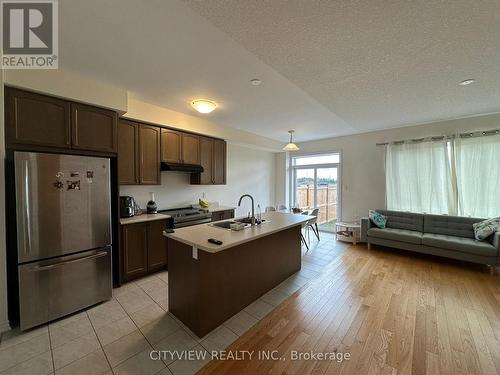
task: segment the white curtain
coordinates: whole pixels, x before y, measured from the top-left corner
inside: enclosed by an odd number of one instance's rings
[[[387,209],[391,210],[457,215],[457,201],[453,182],[450,158],[451,149],[447,140],[433,142],[414,142],[399,144],[388,144],[386,150],[386,199]]]
[[[458,195],[460,214],[464,216],[469,216],[482,218],[495,217],[500,216],[500,135],[487,136],[467,138],[457,138],[455,141],[455,152]]]

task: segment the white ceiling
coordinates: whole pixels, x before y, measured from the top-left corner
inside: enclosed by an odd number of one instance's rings
[[[182,112],[198,115],[187,105],[192,98],[206,97],[218,102],[221,107],[206,117],[215,122],[286,142],[288,129],[295,128],[298,141],[309,140],[476,114],[500,111],[500,0],[471,1],[467,0],[442,1],[422,0],[404,1],[372,0],[287,0],[260,1],[254,0],[162,0],[66,0],[59,2],[60,22],[60,67],[92,76],[125,88],[143,100]],[[471,77],[477,80],[475,84],[463,87],[457,82]],[[259,87],[251,86],[248,80],[258,77],[264,82]]]

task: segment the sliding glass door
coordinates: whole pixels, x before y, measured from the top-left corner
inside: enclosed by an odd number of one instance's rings
[[[338,218],[339,197],[338,186],[340,186],[339,175],[340,162],[338,154],[330,154],[328,155],[295,157],[292,159],[293,175],[293,192],[292,196],[293,202],[293,206],[306,210],[318,209],[318,224],[321,231],[335,231],[335,223]]]
[[[337,192],[338,170],[337,166],[330,168],[316,168],[316,203],[315,207],[319,208],[319,214],[318,221],[320,230],[331,231],[335,231],[335,223],[337,219]]]

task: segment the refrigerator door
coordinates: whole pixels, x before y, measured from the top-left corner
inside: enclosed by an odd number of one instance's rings
[[[18,256],[19,263],[49,258],[106,246],[111,244],[110,167],[110,159],[80,156],[22,152],[15,152]]]
[[[112,291],[111,282],[111,252],[109,247],[40,262],[36,262],[20,265],[18,269],[19,275],[20,328],[24,330],[58,318],[111,298]]]

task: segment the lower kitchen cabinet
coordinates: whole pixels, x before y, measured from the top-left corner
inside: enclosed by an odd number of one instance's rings
[[[227,210],[212,212],[212,219],[210,220],[215,221],[226,220],[231,219],[235,217],[235,213],[234,209],[230,209],[232,210]]]
[[[122,268],[120,278],[122,282],[128,281],[162,269],[166,269],[167,265],[167,242],[162,232],[167,228],[167,220],[158,220],[156,221],[144,222],[132,224],[121,225],[121,250]]]
[[[148,264],[147,247],[148,227],[148,223],[139,223],[135,224],[122,225],[122,236],[121,247],[123,266],[122,279],[125,281],[130,280],[145,275],[147,272]]]
[[[167,241],[164,235],[163,237],[163,232],[167,227],[167,222],[164,220],[157,221],[153,221],[148,223],[148,271],[152,272],[158,270],[165,268],[167,265]]]

